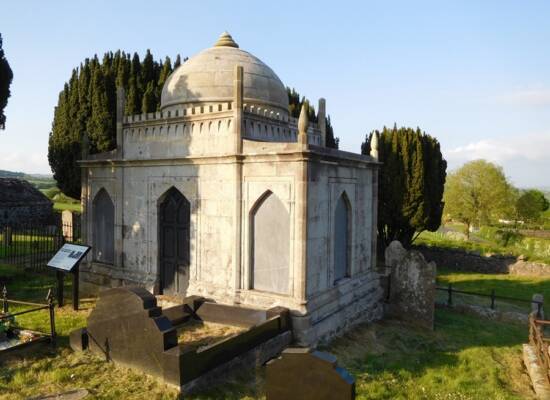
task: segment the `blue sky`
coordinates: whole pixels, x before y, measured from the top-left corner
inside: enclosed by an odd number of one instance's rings
[[[327,108],[343,149],[358,152],[365,133],[385,125],[418,126],[439,139],[451,170],[472,159],[485,158],[500,164],[514,184],[521,187],[550,187],[550,1],[378,1],[336,2],[276,1],[272,2],[226,1],[22,1],[8,0],[3,2],[0,24],[6,55],[14,72],[11,97],[8,106],[6,131],[0,131],[0,168],[35,173],[50,173],[47,158],[47,141],[57,97],[72,69],[86,57],[117,49],[143,54],[149,48],[157,59],[175,55],[190,56],[213,44],[223,30],[229,31],[242,48],[254,54],[271,66],[285,84],[295,88],[315,103],[319,97],[327,98]]]

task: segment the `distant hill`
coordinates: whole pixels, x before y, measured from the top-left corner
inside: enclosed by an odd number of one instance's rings
[[[15,172],[4,170],[0,170],[0,177],[3,178],[24,178],[25,176],[26,175],[22,172]]]
[[[17,172],[5,170],[0,170],[0,178],[13,178],[25,180],[32,184],[34,186],[39,189],[48,189],[54,187],[56,187],[56,183],[52,175],[44,174],[28,174],[21,172]]]

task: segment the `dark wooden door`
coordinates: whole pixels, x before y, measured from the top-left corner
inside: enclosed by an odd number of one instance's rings
[[[186,198],[176,189],[172,188],[166,195],[159,208],[159,253],[160,275],[160,287],[161,293],[168,294],[180,293],[185,294],[188,285],[189,277],[190,253],[190,204]]]

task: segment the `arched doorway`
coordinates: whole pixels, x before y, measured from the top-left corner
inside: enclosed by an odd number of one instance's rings
[[[350,275],[350,233],[351,224],[350,223],[350,210],[351,208],[345,191],[338,199],[335,211],[334,246],[334,280],[335,282]]]
[[[159,252],[160,292],[164,294],[185,293],[188,286],[189,278],[190,254],[190,203],[177,189],[171,188],[164,196],[159,206],[158,214]]]
[[[92,212],[93,220],[92,227],[93,259],[95,261],[107,264],[114,264],[114,205],[109,195],[106,190],[102,188],[97,194],[93,201],[93,208]]]
[[[285,206],[277,196],[271,192],[267,192],[253,209],[251,215],[251,244],[252,275],[251,284],[253,289],[274,293],[288,294],[289,288],[290,229],[290,216]]]

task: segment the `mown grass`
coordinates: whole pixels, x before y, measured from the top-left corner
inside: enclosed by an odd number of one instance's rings
[[[61,211],[68,210],[70,211],[81,212],[82,210],[81,204],[77,202],[60,202],[54,201],[53,206],[54,210]]]
[[[45,187],[41,187],[40,189],[44,195],[46,195],[49,199],[53,201],[53,206],[55,210],[60,211],[68,210],[72,211],[81,212],[81,205],[79,200],[67,196],[61,192],[59,188],[55,185],[55,181],[51,181],[54,183],[52,185]]]
[[[531,302],[533,294],[538,293],[543,294],[547,304],[550,297],[550,278],[520,276],[505,274],[485,274],[469,272],[460,272],[443,269],[438,268],[437,285],[440,287],[447,287],[450,283],[454,290],[458,290],[489,295],[493,289],[497,298],[495,302],[495,309],[502,311],[513,311],[526,314],[532,311],[532,306]],[[491,303],[490,298],[463,294],[454,293],[452,298],[454,304],[467,304],[485,307],[490,307]],[[448,295],[446,291],[437,291],[437,300],[444,303],[448,301]],[[522,301],[511,300],[510,298],[524,300]],[[506,297],[506,299],[500,299],[497,297]]]
[[[447,310],[437,310],[436,315],[436,328],[434,332],[424,331],[396,321],[385,321],[360,326],[323,349],[336,354],[341,365],[349,370],[357,379],[357,399],[525,399],[534,398],[521,363],[521,343],[526,342],[527,330],[525,326],[488,321]],[[89,352],[73,353],[68,347],[67,337],[71,330],[85,325],[85,320],[93,305],[93,299],[84,303],[84,309],[75,313],[69,305],[56,312],[60,345],[54,350],[46,346],[22,356],[9,358],[0,367],[0,399],[23,399],[32,396],[56,393],[78,388],[88,388],[93,399],[176,399],[177,393],[154,378],[107,362]],[[264,368],[237,373],[221,384],[185,399],[264,399]],[[0,266],[0,282],[7,281],[9,290],[14,298],[40,301],[54,282],[54,276],[25,272],[12,267]],[[46,329],[47,315],[37,317],[30,313],[26,319],[19,320],[30,328]]]
[[[10,246],[4,246],[4,237],[5,233],[0,231],[0,258],[6,257],[12,255],[23,255],[35,253],[41,249],[44,251],[49,248],[50,248],[54,241],[53,236],[41,235],[35,235],[15,233],[12,234],[12,241]]]
[[[539,293],[543,294],[545,298],[550,299],[550,278],[520,276],[505,274],[486,274],[466,272],[458,272],[445,269],[438,269],[437,276],[437,284],[444,286],[451,284],[454,288],[488,294],[494,289],[497,296],[504,296],[530,300],[534,293]]]
[[[476,317],[463,315],[447,310],[437,310],[435,332],[421,331],[395,321],[385,321],[360,328],[333,342],[328,350],[337,356],[340,363],[348,369],[357,379],[358,399],[510,399],[533,398],[527,377],[524,372],[521,361],[521,343],[526,340],[526,327],[482,320]]]

